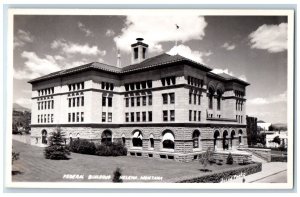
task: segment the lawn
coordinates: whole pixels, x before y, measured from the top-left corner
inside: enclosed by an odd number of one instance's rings
[[[104,175],[108,176],[113,174],[118,166],[122,171],[122,176],[136,176],[137,180],[135,177],[129,177],[134,179],[132,180],[124,180],[124,182],[134,181],[137,182],[151,182],[156,181],[169,182],[173,179],[176,179],[182,177],[205,174],[206,173],[199,170],[204,168],[198,161],[187,163],[183,163],[159,159],[141,158],[127,156],[115,157],[107,157],[87,155],[72,153],[69,160],[48,160],[43,157],[43,148],[33,146],[16,141],[13,141],[13,150],[20,153],[20,159],[16,161],[13,166],[13,170],[21,172],[20,173],[12,176],[13,181],[40,182],[58,182],[81,181],[111,182],[111,178],[107,180],[103,179],[95,179],[91,180],[87,178],[90,175]],[[232,168],[238,166],[237,164],[231,165],[224,164],[221,166],[214,164],[207,168],[214,171],[226,168]],[[84,179],[69,179],[74,175],[83,175]],[[147,180],[141,180],[140,176],[149,176]],[[162,180],[155,180],[150,176],[158,177],[162,177]]]

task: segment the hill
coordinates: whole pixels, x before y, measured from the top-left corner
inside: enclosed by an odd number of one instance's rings
[[[17,111],[21,111],[24,112],[25,111],[30,112],[31,110],[16,103],[13,103],[13,110]]]

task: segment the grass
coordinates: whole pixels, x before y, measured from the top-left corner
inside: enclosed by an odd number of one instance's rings
[[[118,166],[122,171],[122,175],[127,176],[137,176],[138,178],[141,176],[156,176],[163,177],[162,182],[167,182],[170,180],[182,177],[204,174],[208,172],[202,172],[203,166],[197,161],[186,163],[158,159],[148,158],[142,158],[126,156],[114,157],[105,157],[72,153],[69,160],[49,160],[44,158],[43,153],[43,148],[33,146],[16,141],[13,141],[13,150],[16,152],[20,152],[20,156],[19,160],[15,161],[13,166],[13,170],[18,173],[12,176],[13,181],[40,182],[56,182],[79,181],[91,181],[102,182],[106,180],[88,180],[88,175],[112,175]],[[206,166],[208,169],[214,171],[227,168],[237,167],[237,164],[229,165],[225,164],[221,166],[215,164]],[[73,174],[84,175],[84,180],[63,179],[64,174]],[[145,180],[147,182],[160,181],[158,180]],[[111,179],[105,182],[111,182],[112,178]],[[138,180],[137,182],[142,182],[143,180]],[[124,180],[125,183],[130,180]]]

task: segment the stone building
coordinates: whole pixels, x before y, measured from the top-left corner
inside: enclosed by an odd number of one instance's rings
[[[212,69],[204,65],[178,55],[173,56],[165,53],[151,58],[147,56],[148,45],[143,43],[143,39],[137,39],[137,42],[131,45],[132,51],[132,65],[121,67],[119,61],[119,55],[117,66],[94,62],[69,69],[58,71],[29,81],[32,85],[32,113],[31,136],[32,144],[42,146],[47,144],[49,135],[59,126],[66,135],[66,143],[75,138],[83,138],[99,143],[106,141],[121,141],[128,149],[128,154],[134,156],[173,159],[177,161],[190,161],[197,158],[203,152],[209,148],[216,151],[233,150],[240,146],[247,146],[245,103],[246,87],[250,84],[239,79],[226,74],[212,74]]]

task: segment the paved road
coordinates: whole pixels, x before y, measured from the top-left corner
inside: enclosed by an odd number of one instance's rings
[[[287,183],[287,171],[282,171],[284,172],[280,172],[276,174],[263,178],[262,178],[258,180],[256,180],[250,183]]]

